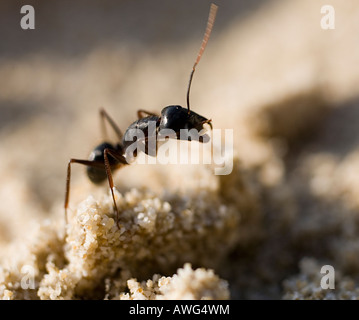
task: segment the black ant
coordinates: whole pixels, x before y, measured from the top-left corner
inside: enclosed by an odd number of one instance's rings
[[[204,51],[211,33],[218,7],[214,4],[211,4],[206,30],[198,55],[191,72],[187,92],[187,109],[177,105],[166,106],[162,111],[160,115],[142,110],[137,111],[138,120],[132,123],[126,131],[124,136],[116,124],[103,108],[100,111],[101,123],[105,131],[105,121],[107,121],[116,134],[119,142],[115,145],[105,141],[93,149],[88,160],[74,159],[70,159],[67,169],[66,189],[64,206],[65,210],[65,218],[67,223],[67,210],[69,201],[71,172],[71,164],[76,163],[86,165],[88,178],[95,184],[99,184],[108,179],[116,214],[117,225],[119,226],[119,212],[117,207],[113,190],[114,186],[112,175],[112,171],[120,168],[130,163],[126,157],[126,149],[134,142],[124,138],[131,129],[142,130],[145,136],[145,144],[151,134],[157,135],[161,129],[170,129],[174,131],[176,136],[171,138],[180,139],[180,129],[195,129],[199,131],[203,129],[203,125],[207,123],[212,130],[211,121],[200,115],[190,110],[189,95],[194,72],[197,65]],[[147,147],[144,152],[151,156],[156,156],[157,150],[151,150]],[[155,124],[155,132],[149,134],[149,123],[153,121]],[[199,136],[199,141],[204,142],[203,136]],[[186,140],[191,141],[190,136]]]

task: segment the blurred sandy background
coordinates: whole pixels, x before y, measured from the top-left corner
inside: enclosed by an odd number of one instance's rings
[[[34,221],[62,215],[67,161],[71,158],[86,159],[90,151],[101,139],[98,109],[103,106],[123,130],[136,118],[137,108],[158,112],[169,104],[184,104],[189,74],[201,43],[206,24],[210,1],[141,1],[30,1],[35,9],[36,29],[24,31],[20,27],[20,10],[22,3],[8,0],[0,2],[0,178],[0,247],[4,248],[27,232]],[[336,228],[337,222],[330,224],[334,216],[343,217],[348,210],[355,215],[359,207],[357,196],[359,189],[359,159],[357,155],[359,144],[359,3],[355,0],[235,1],[216,1],[219,6],[217,18],[209,43],[195,74],[191,92],[191,103],[193,110],[211,119],[215,128],[233,128],[235,132],[235,151],[245,169],[263,165],[275,154],[275,165],[262,173],[263,183],[270,185],[281,183],[293,191],[300,216],[295,222],[319,226],[316,231]],[[152,168],[128,167],[115,174],[116,185],[121,189],[151,184],[156,188],[176,189],[181,172],[171,167]],[[74,206],[91,192],[105,192],[105,187],[97,188],[90,185],[81,166],[74,166],[70,207]],[[335,10],[335,30],[322,30],[320,8],[326,4],[333,5]],[[319,240],[322,235],[298,254],[297,261],[308,252],[316,257],[315,246],[323,246]],[[312,214],[318,206],[328,206],[328,217],[316,214],[314,223]],[[351,219],[352,236],[356,237],[356,226]],[[236,297],[253,297],[243,292]],[[188,182],[189,174],[181,178]]]

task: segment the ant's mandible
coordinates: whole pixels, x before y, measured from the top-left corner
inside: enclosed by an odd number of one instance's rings
[[[65,218],[67,224],[67,212],[69,201],[71,173],[71,164],[76,163],[87,166],[87,173],[89,180],[95,184],[99,184],[108,179],[113,201],[116,218],[117,226],[119,226],[119,212],[116,203],[113,189],[114,185],[112,175],[112,171],[129,164],[126,158],[126,149],[134,142],[125,140],[126,133],[133,129],[140,130],[145,133],[145,144],[148,137],[149,131],[149,123],[153,121],[156,124],[155,131],[156,136],[161,129],[171,129],[176,133],[175,139],[180,139],[180,129],[195,129],[199,131],[203,129],[203,125],[207,123],[212,128],[211,121],[191,110],[189,101],[190,89],[195,69],[200,60],[209,39],[215,19],[218,7],[214,4],[211,4],[206,30],[198,55],[191,72],[186,96],[187,108],[176,105],[167,106],[162,110],[160,115],[142,110],[137,111],[138,119],[129,126],[124,135],[113,120],[104,109],[100,109],[101,126],[105,129],[105,122],[106,120],[114,131],[119,141],[116,145],[108,142],[104,142],[94,148],[87,160],[75,159],[70,159],[67,168],[67,173],[65,199],[64,207],[65,209]],[[149,150],[146,148],[145,153],[151,156],[156,156],[157,150]],[[200,138],[199,142],[204,142]]]

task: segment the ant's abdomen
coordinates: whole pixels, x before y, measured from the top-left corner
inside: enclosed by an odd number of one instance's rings
[[[99,167],[91,166],[87,166],[87,173],[88,177],[92,183],[97,184],[99,184],[103,182],[107,179],[107,176],[104,164],[104,150],[107,149],[115,149],[115,147],[111,144],[106,142],[99,145],[95,148],[93,150],[90,154],[88,160],[93,161],[96,163],[98,163]],[[115,163],[116,161],[111,157],[108,158],[110,165],[111,165]]]

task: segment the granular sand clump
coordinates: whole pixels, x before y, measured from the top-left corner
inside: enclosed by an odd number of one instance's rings
[[[133,279],[127,280],[127,285],[130,292],[128,293],[122,293],[118,296],[114,298],[125,299],[138,300],[159,299],[178,300],[182,299],[187,300],[211,299],[220,300],[224,300],[229,299],[229,295],[228,282],[219,278],[212,270],[207,270],[200,268],[193,270],[190,264],[186,263],[183,268],[178,269],[177,274],[173,275],[173,277],[161,277],[156,274],[150,279],[140,283]]]
[[[334,288],[328,288],[329,284],[329,280],[321,284],[323,276],[327,274],[327,270],[321,273],[321,268],[326,265],[313,258],[303,258],[300,262],[300,274],[284,281],[284,299],[299,300],[359,300],[359,286],[356,280],[349,277],[343,277],[340,271],[335,272],[335,279]]]
[[[256,236],[254,232],[241,234],[244,229],[260,219],[260,212],[257,207],[254,197],[249,197],[250,192],[246,186],[246,180],[242,176],[241,181],[243,196],[230,200],[230,192],[227,196],[226,204],[223,204],[223,195],[213,188],[198,190],[196,194],[168,194],[160,196],[146,190],[133,189],[123,194],[114,190],[120,214],[119,228],[115,222],[112,199],[109,195],[98,201],[91,197],[82,202],[70,217],[64,242],[61,228],[62,224],[48,224],[36,234],[35,242],[28,245],[32,262],[25,257],[20,261],[15,261],[19,268],[16,273],[4,268],[1,293],[4,298],[76,299],[81,298],[138,298],[137,282],[131,279],[149,279],[159,287],[145,298],[168,299],[180,298],[203,299],[224,299],[229,298],[228,286],[211,271],[200,269],[192,270],[188,264],[164,285],[165,278],[158,279],[154,274],[172,275],[178,267],[186,263],[216,270],[234,246],[240,241],[248,241]],[[28,297],[28,290],[23,290],[21,282],[24,276],[21,272],[22,266],[30,266],[34,269],[35,285]],[[46,237],[42,247],[35,250],[36,244],[42,237]],[[234,187],[233,183],[238,183],[238,178],[227,184],[228,191]],[[123,293],[128,286],[130,296]],[[141,281],[138,287],[146,291]],[[218,179],[228,179],[227,175]],[[234,175],[241,174],[238,169]]]

